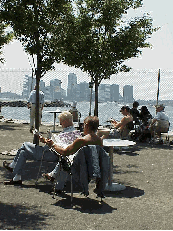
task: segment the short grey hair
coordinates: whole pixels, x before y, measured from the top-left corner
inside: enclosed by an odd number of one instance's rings
[[[68,120],[72,122],[73,121],[73,117],[71,113],[68,111],[63,111],[58,117],[59,121],[60,119],[64,121],[64,120]]]

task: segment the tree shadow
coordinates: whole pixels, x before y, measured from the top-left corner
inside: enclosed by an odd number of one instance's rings
[[[117,174],[128,174],[135,173],[139,173],[139,171],[134,171],[136,170],[131,171],[127,170],[120,170],[122,169],[118,170],[116,169],[112,171],[114,172],[112,173]]]
[[[22,176],[23,180],[29,181],[30,180],[34,180],[35,182],[39,171],[40,163],[42,162],[38,161],[27,161],[27,162],[24,169]],[[49,162],[43,161],[42,163],[41,170],[39,176],[39,181],[41,177],[43,180],[42,173],[46,173],[52,170],[53,170],[56,165],[57,162]],[[0,170],[3,177],[8,179],[13,177],[13,174],[11,173],[3,167],[0,167]],[[8,158],[7,162],[9,162],[10,163],[13,158]]]
[[[135,169],[139,168],[137,165],[129,164],[125,166],[129,169],[129,170],[122,170],[118,168],[121,168],[121,166],[117,165],[113,165],[113,173],[116,174],[127,174],[130,173],[128,174],[133,173],[141,173],[139,171],[135,170],[130,170],[132,168],[137,168]]]
[[[9,229],[20,229],[24,230],[33,229],[42,229],[44,225],[44,230],[46,225],[45,220],[51,214],[44,214],[37,211],[37,207],[34,206],[30,207],[24,206],[17,204],[8,204],[0,203],[0,212],[1,210],[0,217],[0,221],[1,221],[0,225],[0,229],[4,229],[2,230]]]
[[[157,149],[158,147],[159,151],[161,149],[163,149],[168,150],[166,149],[170,150],[173,150],[173,146],[168,144],[164,144],[150,143],[139,143],[138,146],[140,149],[149,148],[156,148]]]
[[[116,151],[116,154],[121,155],[125,155],[134,156],[138,156],[139,154],[135,152],[138,150],[132,150],[128,149],[130,150],[120,150]]]
[[[16,130],[16,126],[13,124],[1,125],[0,123],[0,130]]]

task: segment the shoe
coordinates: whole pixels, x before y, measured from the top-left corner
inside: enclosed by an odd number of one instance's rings
[[[3,167],[7,169],[8,171],[13,172],[13,168],[9,167],[10,163],[7,163],[5,160],[3,163]]]
[[[105,198],[105,196],[103,192],[99,192],[101,193],[97,193],[97,198],[101,197],[99,198]]]
[[[13,181],[13,179],[9,181],[4,181],[4,185],[22,185],[22,180],[17,181]]]
[[[43,173],[42,175],[45,179],[50,181],[53,182],[54,182],[55,178],[48,175],[48,172],[47,174]]]
[[[62,192],[62,190],[59,190],[55,189],[55,193],[57,194],[61,194]]]
[[[30,131],[30,133],[33,133],[33,128],[31,128]]]
[[[159,140],[159,144],[163,144],[163,140]]]

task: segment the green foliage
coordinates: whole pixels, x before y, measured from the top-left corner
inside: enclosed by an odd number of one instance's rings
[[[51,69],[54,62],[57,61],[61,61],[63,48],[62,39],[66,33],[66,29],[63,25],[71,13],[71,4],[66,0],[6,0],[2,0],[0,13],[1,17],[6,23],[10,24],[14,31],[16,38],[21,41],[27,53],[31,55],[37,55],[37,65],[40,65],[41,69],[41,75],[44,75],[45,72]]]
[[[142,48],[149,47],[151,46],[147,41],[155,30],[152,25],[152,20],[149,15],[143,15],[142,17],[138,17],[127,19],[128,10],[132,8],[135,9],[142,6],[142,0],[76,0],[76,13],[74,25],[69,29],[70,31],[65,39],[68,41],[66,53],[64,57],[64,61],[66,64],[78,67],[85,71],[89,72],[93,80],[100,80],[110,78],[111,75],[121,71],[128,71],[131,69],[124,65],[124,61],[137,56],[141,53]]]
[[[5,23],[0,22],[0,55],[2,55],[2,49],[4,45],[9,43],[13,38],[13,33],[11,32],[6,31],[7,27],[7,25],[3,24]],[[0,62],[4,62],[4,58],[1,57],[0,60]]]

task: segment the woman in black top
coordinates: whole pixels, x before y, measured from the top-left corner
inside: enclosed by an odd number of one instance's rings
[[[149,119],[152,119],[152,116],[148,110],[149,109],[145,106],[142,106],[140,110],[142,111],[139,113],[139,117],[142,122],[144,126],[147,126],[149,122]]]

